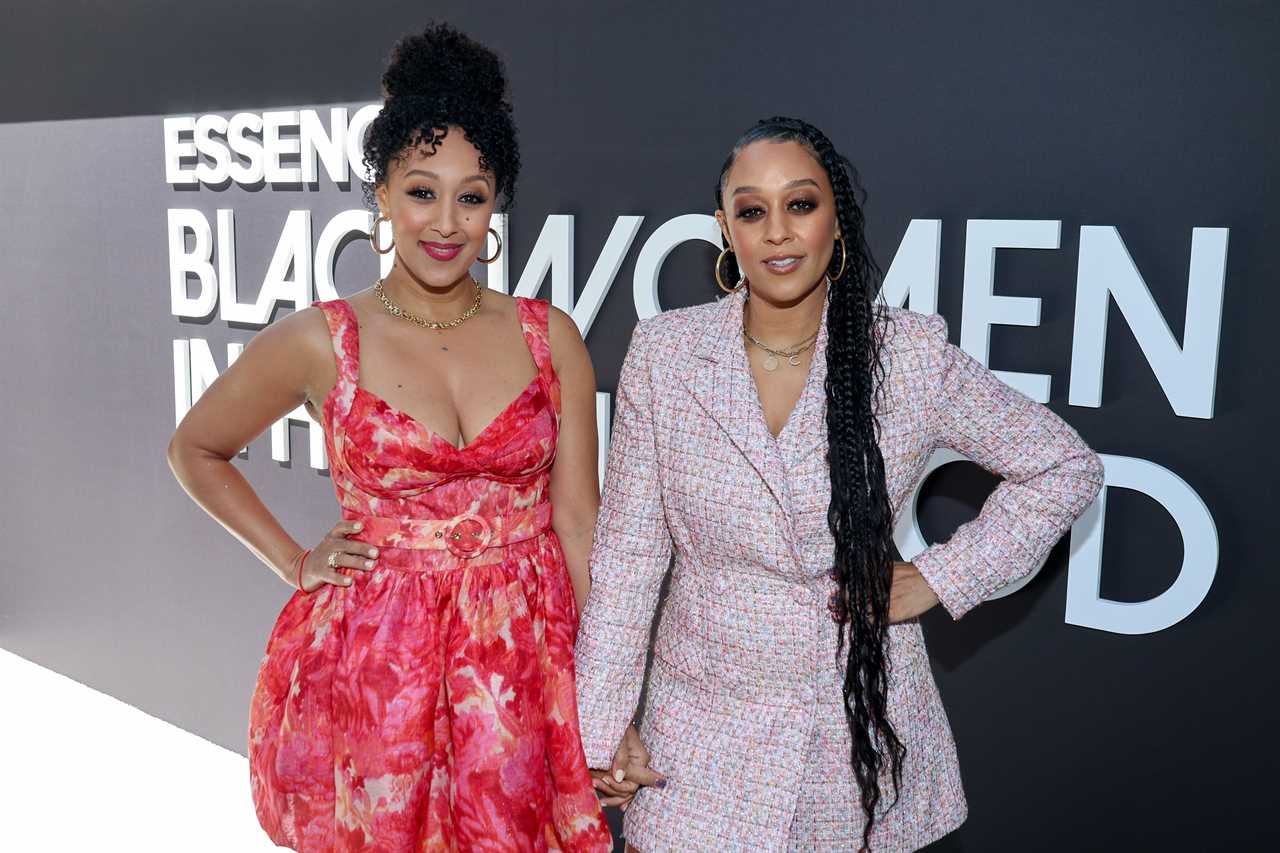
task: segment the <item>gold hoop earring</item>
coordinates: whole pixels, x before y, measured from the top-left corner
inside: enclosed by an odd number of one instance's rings
[[[722,251],[717,259],[714,270],[716,281],[720,288],[726,293],[733,294],[741,290],[745,282],[745,277],[741,279],[734,287],[730,287],[725,284],[721,274],[721,267],[728,254],[733,254],[733,250],[730,246],[726,246]]]
[[[477,257],[477,261],[483,264],[490,264],[496,261],[501,254],[503,246],[501,237],[495,229],[489,227],[488,231],[494,238],[497,243],[497,249],[492,257],[487,259],[485,258]]]
[[[836,236],[841,249],[841,262],[839,271],[836,275],[831,277],[832,282],[837,281],[843,276],[846,268],[847,258],[847,252],[845,242],[842,235]]]
[[[390,246],[385,249],[380,248],[377,240],[379,223],[383,221],[390,223],[392,218],[388,215],[379,215],[374,221],[368,236],[372,249],[380,255],[384,255],[392,251],[395,247],[393,238]]]

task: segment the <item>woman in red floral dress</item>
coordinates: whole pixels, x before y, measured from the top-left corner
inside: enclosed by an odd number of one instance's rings
[[[396,253],[393,271],[368,291],[295,313],[263,331],[194,406],[173,437],[168,456],[176,475],[193,498],[285,580],[298,586],[271,633],[251,707],[249,750],[253,793],[260,821],[274,842],[299,851],[606,851],[611,841],[582,755],[573,680],[573,650],[578,610],[588,589],[587,558],[597,504],[594,376],[573,320],[545,303],[482,290],[467,271],[480,256],[498,197],[509,206],[519,161],[502,65],[494,54],[446,26],[401,41],[383,79],[386,103],[364,143],[380,218],[371,237],[375,250]],[[230,461],[240,448],[301,402],[324,426],[341,519],[322,542],[306,550],[285,532]]]

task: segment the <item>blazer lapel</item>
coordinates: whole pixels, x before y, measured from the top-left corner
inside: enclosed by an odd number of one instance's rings
[[[814,361],[808,381],[789,423],[781,437],[787,459],[797,461],[815,453],[826,454],[828,438],[826,419],[826,404],[827,350],[828,334],[826,314],[824,310],[814,350]],[[890,345],[887,340],[882,347],[881,358],[886,377],[885,385],[873,402],[873,414],[878,418],[890,411],[892,406],[887,402],[889,392],[888,373],[891,367]],[[883,320],[877,324],[877,334],[890,334]]]
[[[822,313],[809,374],[801,394],[780,438],[787,459],[794,464],[814,453],[821,453],[825,459],[827,440],[825,383],[827,374],[826,351],[828,336],[826,309]]]
[[[695,351],[695,362],[685,381],[693,396],[722,429],[730,440],[755,469],[785,514],[791,512],[786,466],[777,441],[769,432],[741,339],[743,308],[743,294],[735,294],[721,299],[721,309],[715,321],[709,324]]]

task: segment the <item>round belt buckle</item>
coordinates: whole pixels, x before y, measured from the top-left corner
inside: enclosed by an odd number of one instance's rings
[[[488,521],[479,515],[467,514],[455,518],[445,531],[445,547],[457,557],[470,558],[477,556],[487,548],[492,538],[492,529]],[[478,526],[478,532],[472,537],[462,526],[470,521]]]

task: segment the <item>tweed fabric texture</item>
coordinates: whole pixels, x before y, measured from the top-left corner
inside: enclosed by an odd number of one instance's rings
[[[740,336],[744,297],[736,294],[718,302],[665,313],[637,325],[620,377],[609,461],[591,561],[592,585],[576,646],[577,693],[586,758],[591,767],[606,767],[637,704],[658,590],[670,564],[673,578],[656,636],[642,737],[668,786],[641,790],[625,816],[626,838],[642,852],[856,850],[864,826],[842,702],[843,661],[837,657],[837,627],[828,613],[834,546],[826,518],[830,497],[825,424],[825,315],[804,390],[779,436],[769,434]],[[876,408],[891,506],[899,514],[935,448],[952,447],[1003,478],[977,518],[918,556],[915,563],[948,612],[957,619],[1001,587],[1031,571],[1097,494],[1103,480],[1100,461],[1068,424],[999,380],[947,339],[944,319],[890,308],[881,327],[886,377]],[[888,628],[889,717],[907,750],[899,803],[876,820],[872,850],[916,850],[958,827],[967,812],[951,730],[937,690],[919,623],[914,620]]]

